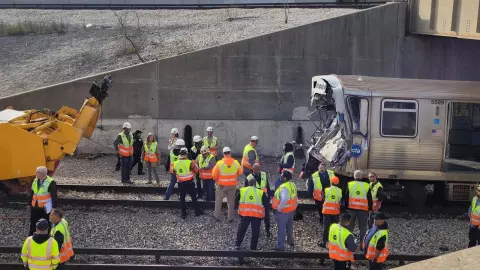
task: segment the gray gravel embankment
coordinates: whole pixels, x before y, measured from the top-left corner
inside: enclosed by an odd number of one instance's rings
[[[140,63],[136,55],[131,53],[124,53],[127,43],[120,29],[118,20],[112,11],[102,10],[26,10],[5,9],[0,11],[0,26],[16,31],[23,28],[15,26],[21,23],[38,28],[53,28],[51,24],[62,25],[63,34],[58,34],[58,30],[51,33],[41,33],[0,37],[0,97],[6,96],[37,88]],[[118,11],[119,17],[126,23],[129,35],[141,49],[140,54],[147,61],[159,59],[240,40],[355,12],[355,9],[289,9],[289,24],[284,23],[284,11],[280,9],[217,9],[213,10],[134,10]],[[87,23],[93,26],[87,28]]]
[[[95,185],[121,185],[120,176],[120,172],[113,171],[117,160],[116,156],[105,156],[93,160],[89,160],[85,158],[66,158],[61,161],[54,176],[55,180],[60,184],[72,184]],[[277,163],[280,158],[265,158],[261,157],[262,170],[266,171],[268,176],[271,187],[273,187],[275,180],[278,175],[276,171]],[[132,171],[132,181],[137,185],[147,185],[148,179],[148,175],[137,175],[137,166]],[[165,170],[163,163],[158,170],[161,181],[160,186],[168,186],[170,179],[170,175]],[[297,182],[297,190],[305,190],[305,182],[301,180]],[[295,176],[298,176],[302,161],[297,159],[296,164]],[[243,185],[243,177],[240,177],[239,186]]]
[[[151,248],[188,249],[215,249],[220,250],[231,249],[234,244],[238,221],[238,215],[233,224],[225,221],[217,222],[211,216],[211,211],[206,211],[206,215],[199,217],[193,217],[193,211],[189,209],[189,215],[185,221],[180,219],[180,211],[176,209],[168,209],[121,207],[95,207],[85,208],[77,206],[65,206],[66,217],[70,222],[74,246],[79,247],[128,247]],[[468,222],[454,219],[435,219],[427,220],[423,219],[409,220],[394,218],[389,220],[391,253],[402,254],[442,254],[445,247],[449,252],[465,248],[467,239]],[[327,251],[317,246],[319,226],[315,212],[304,213],[304,220],[294,224],[294,230],[296,245],[294,251]],[[0,226],[3,230],[0,245],[20,246],[26,236],[28,225],[28,219],[0,219]],[[228,265],[235,264],[236,259],[186,258],[178,259],[168,258],[161,263],[189,263],[215,265],[219,264]],[[313,267],[318,265],[318,261],[295,260],[264,260],[250,259],[250,265],[272,265],[304,266]],[[124,262],[149,263],[155,262],[152,257],[137,258],[132,260],[122,256],[117,259],[110,257],[95,257],[79,256],[78,260],[100,263]],[[259,250],[269,250],[275,247],[276,239],[276,225],[272,229],[273,236],[270,240],[265,238],[262,224],[262,233],[259,243]],[[0,208],[0,217],[28,217],[28,213],[23,209]],[[16,257],[12,255],[3,255],[0,260],[5,261],[10,261]],[[247,248],[249,244],[249,237],[247,232],[247,237],[242,245]]]

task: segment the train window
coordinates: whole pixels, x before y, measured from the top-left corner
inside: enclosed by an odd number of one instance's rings
[[[415,137],[417,134],[417,124],[418,104],[416,101],[408,100],[396,100],[386,99],[382,101],[381,128],[381,136],[402,137]]]
[[[352,120],[353,133],[358,133],[366,136],[367,132],[368,124],[368,99],[352,96],[348,97],[348,103],[351,116]]]

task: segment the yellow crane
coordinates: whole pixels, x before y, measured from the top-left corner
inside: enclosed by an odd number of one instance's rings
[[[72,155],[77,147],[82,137],[89,139],[94,130],[101,111],[102,103],[107,96],[107,92],[112,83],[111,76],[106,75],[100,85],[94,82],[89,92],[91,97],[85,100],[79,112],[75,109],[63,106],[57,112],[49,109],[18,111],[10,107],[0,112],[0,188],[7,193],[14,194],[28,191],[31,183],[35,177],[35,171],[38,166],[46,166],[51,176],[66,154]]]

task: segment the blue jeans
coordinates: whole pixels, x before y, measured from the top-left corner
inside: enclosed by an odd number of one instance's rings
[[[206,196],[206,201],[215,201],[215,192],[214,188],[215,182],[213,179],[209,179],[207,180],[202,180],[203,182],[203,190]]]
[[[294,212],[286,213],[282,213],[278,212],[275,214],[275,218],[277,222],[278,232],[277,238],[278,238],[277,248],[282,249],[286,248],[285,247],[285,234],[287,237],[287,243],[291,245],[295,244],[294,243],[293,236],[293,222]]]
[[[130,173],[133,159],[132,156],[126,157],[122,156],[124,157],[121,157],[121,180],[122,182],[126,182],[130,181]]]
[[[176,183],[177,183],[176,175],[173,173],[169,174],[171,175],[170,182],[166,191],[165,195],[165,199],[168,200],[173,192],[173,188],[174,188]]]

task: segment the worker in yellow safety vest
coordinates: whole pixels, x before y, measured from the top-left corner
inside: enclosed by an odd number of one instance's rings
[[[74,254],[71,237],[69,229],[68,222],[64,219],[63,212],[58,209],[53,209],[50,214],[50,221],[54,226],[51,231],[50,236],[55,239],[58,245],[58,249],[60,253],[60,262],[56,270],[61,270],[65,269],[65,263],[70,260],[70,259]]]
[[[263,202],[266,195],[263,191],[256,186],[256,179],[251,177],[248,182],[248,186],[240,189],[240,195],[238,213],[241,217],[241,221],[237,232],[236,249],[239,250],[242,242],[245,236],[245,234],[250,224],[252,228],[252,234],[250,248],[252,250],[257,250],[257,246],[259,235],[261,221],[265,216],[265,208]]]
[[[234,207],[236,188],[238,182],[238,178],[243,172],[242,166],[231,156],[231,149],[228,147],[223,147],[223,159],[217,162],[217,163],[213,169],[212,175],[217,184],[217,187],[215,197],[215,203],[214,218],[218,221],[220,220],[221,210],[224,197],[227,197],[227,201],[228,211],[227,218],[229,222],[233,222]]]
[[[369,213],[372,209],[372,197],[369,183],[362,180],[362,173],[359,169],[354,172],[354,180],[349,182],[346,190],[345,199],[345,204],[349,211],[352,217],[352,221],[349,226],[348,230],[353,231],[355,225],[357,219],[358,221],[360,234],[359,235],[359,243],[364,237],[367,229],[367,225]]]
[[[338,186],[340,185],[340,181],[338,177],[334,176],[330,178],[332,186],[326,188],[324,192],[323,200],[324,200],[322,209],[322,213],[324,217],[323,224],[323,230],[322,241],[318,243],[320,247],[326,248],[326,244],[328,240],[328,236],[329,230],[331,224],[339,222],[339,218],[341,206],[342,190]]]
[[[279,173],[277,180],[275,182],[275,189],[277,189],[281,184],[280,176],[284,171],[288,171],[293,175],[294,173],[295,165],[294,148],[292,143],[288,142],[286,142],[283,147],[283,150],[284,154],[278,164],[277,172]]]
[[[294,246],[293,231],[293,221],[295,212],[298,205],[298,198],[297,189],[295,185],[291,180],[293,175],[288,171],[284,171],[281,176],[282,185],[276,190],[272,202],[272,208],[276,210],[275,219],[276,217],[278,231],[277,244],[276,250],[283,251],[285,247],[285,233],[287,237],[287,243],[292,247]]]
[[[270,212],[269,210],[270,206],[269,197],[270,191],[270,187],[268,179],[267,174],[266,172],[261,171],[261,165],[259,164],[254,164],[253,167],[253,172],[246,177],[250,184],[250,180],[255,180],[255,187],[262,190],[265,194],[266,196],[263,197],[263,203],[265,210],[265,216],[264,220],[267,238],[270,238],[271,234],[270,233]]]
[[[156,142],[155,136],[153,133],[149,133],[147,137],[146,141],[144,144],[143,154],[144,158],[143,158],[147,167],[148,177],[148,184],[152,184],[152,171],[154,175],[155,176],[156,182],[159,185],[160,181],[157,169],[160,163],[160,152],[157,141]]]
[[[213,136],[214,129],[210,126],[209,128],[208,126],[206,130],[207,134],[208,135],[203,138],[203,145],[207,146],[209,150],[209,151],[215,158],[216,160],[217,156],[218,140],[216,136]]]
[[[316,187],[315,183],[319,184],[316,181],[320,180],[321,186],[324,189],[328,188],[331,184],[331,178],[335,176],[333,170],[327,170],[326,164],[324,163],[320,163],[318,167],[318,171],[314,172],[307,180],[307,190],[309,195],[313,197],[317,206],[319,213],[320,222],[323,222],[323,217],[321,213],[321,206],[322,208],[321,200],[316,200],[314,194],[314,192],[316,189],[318,194],[318,184]],[[315,175],[315,180],[314,178]]]
[[[473,247],[479,245],[480,245],[480,186],[479,184],[476,188],[476,196],[473,197],[471,204],[469,208],[468,213],[470,218],[469,241],[468,247]]]
[[[215,201],[215,183],[213,179],[213,169],[216,163],[215,158],[209,151],[207,146],[203,145],[200,150],[200,155],[196,158],[197,165],[199,169],[199,175],[202,182],[203,180],[203,187],[206,197],[206,201]]]
[[[190,148],[190,150],[188,154],[188,159],[189,159],[196,162],[194,163],[198,163],[197,160],[201,154],[200,152],[203,145],[202,137],[200,135],[196,135],[193,137],[193,141],[194,145]],[[204,190],[202,186],[202,182],[199,171],[195,176],[196,182],[197,199],[203,199],[205,194]]]
[[[347,262],[354,262],[354,257],[353,252],[355,252],[357,248],[354,238],[351,232],[348,228],[351,220],[350,214],[345,213],[340,216],[340,224],[335,223],[330,226],[329,230],[328,239],[328,243],[329,257],[334,261],[334,270],[347,270]]]
[[[185,141],[182,139],[177,139],[175,143],[176,144],[175,148],[170,151],[169,157],[170,167],[169,165],[170,178],[170,182],[165,193],[164,201],[165,200],[169,200],[170,197],[173,191],[173,189],[177,182],[176,176],[174,172],[173,171],[174,164],[178,159],[179,161],[179,153],[181,149],[185,147]]]
[[[186,203],[185,199],[187,194],[189,194],[191,198],[193,206],[195,210],[195,215],[199,217],[202,213],[199,208],[196,195],[195,184],[193,180],[194,176],[198,170],[196,166],[196,162],[192,161],[187,158],[188,152],[188,148],[181,148],[179,152],[179,160],[175,161],[173,167],[173,173],[175,174],[178,184],[180,196],[181,208],[181,218],[185,219],[187,214],[186,209]]]
[[[36,231],[33,235],[28,237],[24,242],[22,249],[21,256],[25,268],[32,270],[51,270],[56,269],[60,261],[60,257],[59,253],[58,244],[54,238],[50,237],[48,232],[49,226],[49,222],[45,219],[41,218],[36,224]]]
[[[258,141],[259,141],[257,136],[252,136],[249,143],[244,147],[242,161],[241,159],[241,164],[243,168],[243,172],[245,177],[245,186],[249,185],[248,184],[246,178],[248,175],[252,173],[254,164],[259,164],[259,157],[256,150],[256,146],[258,145]]]
[[[133,183],[130,179],[130,172],[132,167],[133,159],[133,152],[134,154],[133,144],[134,140],[132,135],[130,132],[132,127],[130,123],[126,122],[123,125],[123,131],[119,134],[114,142],[114,148],[117,150],[121,160],[121,179],[122,183]]]
[[[362,244],[362,248],[367,260],[369,261],[369,270],[381,270],[383,267],[383,263],[386,261],[389,254],[389,240],[388,225],[386,221],[387,218],[385,214],[381,212],[375,212],[374,217],[375,224],[369,229],[364,238]]]
[[[29,235],[33,235],[36,229],[36,223],[41,219],[48,219],[51,209],[57,207],[57,186],[55,181],[48,175],[48,169],[44,166],[39,166],[36,170],[36,177],[33,182],[31,187],[30,208],[31,215]]]
[[[384,190],[382,185],[378,180],[376,173],[372,172],[369,172],[368,177],[368,178],[370,182],[370,188],[372,196],[372,211],[369,215],[369,220],[368,226],[369,228],[373,226],[374,220],[373,216],[373,212],[379,212],[381,207],[382,202],[384,201],[386,197],[384,193]]]

